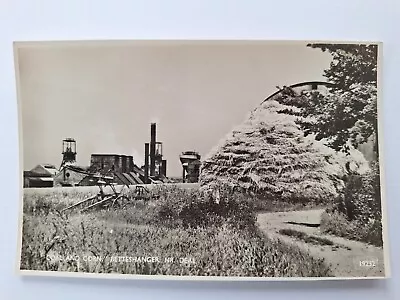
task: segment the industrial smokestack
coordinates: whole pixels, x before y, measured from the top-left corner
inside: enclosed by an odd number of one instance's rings
[[[149,143],[145,143],[145,156],[144,177],[144,182],[145,184],[149,183]]]
[[[155,167],[156,163],[155,159],[156,151],[156,123],[151,123],[151,132],[150,151],[150,176],[155,176]]]

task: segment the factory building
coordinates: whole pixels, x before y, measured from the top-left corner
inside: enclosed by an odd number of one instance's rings
[[[54,186],[77,186],[81,185],[81,181],[87,176],[87,170],[90,168],[86,167],[79,166],[73,165],[65,165],[60,171],[54,178]]]
[[[144,177],[144,173],[139,167],[135,165],[133,160],[133,156],[122,155],[116,154],[92,154],[91,159],[90,172],[100,173],[106,175],[113,175],[116,184],[132,185],[137,184],[143,184]],[[84,180],[81,185],[86,184]]]
[[[134,166],[133,157],[131,156],[115,154],[92,154],[90,163],[91,171],[99,172],[103,173],[112,172],[124,173],[129,172],[134,172]]]
[[[54,185],[54,177],[58,172],[58,171],[54,165],[48,164],[39,164],[32,169],[28,171],[24,171],[23,174],[24,183],[23,181],[23,187],[53,187]]]
[[[75,138],[65,138],[62,142],[62,162],[58,171],[53,165],[39,165],[29,171],[24,171],[24,187],[82,186],[93,185],[97,184],[92,175],[97,174],[112,176],[115,184],[126,185],[133,185],[147,183],[159,183],[166,182],[167,162],[163,157],[162,142],[156,141],[156,123],[151,123],[150,143],[145,143],[145,165],[141,168],[134,163],[133,156],[116,154],[91,154],[90,163],[89,167],[76,165],[77,150]]]

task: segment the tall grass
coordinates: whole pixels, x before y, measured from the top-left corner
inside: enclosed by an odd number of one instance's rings
[[[63,206],[64,198],[58,194],[50,199],[50,207],[43,204],[46,199],[29,196],[25,198],[21,265],[21,269],[103,273],[217,276],[308,277],[332,276],[329,269],[322,260],[314,258],[299,249],[265,237],[254,226],[254,215],[250,212],[251,206],[242,197],[232,198],[224,194],[217,200],[197,192],[175,188],[165,188],[158,191],[161,196],[158,200],[151,201],[129,206],[124,209],[96,210],[87,213],[59,214],[55,209]],[[110,258],[116,256],[127,256],[132,257],[149,256],[158,257],[159,262],[116,262]],[[102,258],[98,261],[88,261],[83,258],[90,256]],[[163,261],[171,256],[174,261]],[[191,261],[179,261],[184,258]]]

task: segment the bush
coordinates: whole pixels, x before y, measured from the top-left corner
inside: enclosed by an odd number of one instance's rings
[[[337,207],[338,211],[346,215],[348,220],[351,221],[355,220],[360,221],[365,224],[372,222],[371,220],[381,220],[382,216],[381,207],[381,198],[379,169],[373,165],[371,171],[364,175],[360,175],[354,174],[349,176],[346,183],[343,196],[339,200]]]
[[[377,164],[372,164],[370,172],[363,175],[353,174],[347,177],[345,188],[342,196],[338,198],[335,204],[322,215],[321,224],[321,231],[355,240],[369,243],[376,246],[383,246],[382,233],[382,218],[379,169]]]
[[[248,229],[255,230],[256,226],[256,216],[254,210],[253,204],[247,195],[240,192],[233,192],[225,186],[220,186],[216,188],[220,195],[216,196],[209,193],[200,193],[193,191],[175,189],[162,192],[162,196],[157,205],[159,221],[166,225],[180,225],[186,228],[206,227],[214,225],[220,225],[228,223],[240,229]]]
[[[383,245],[382,234],[382,224],[380,220],[370,220],[372,221],[366,224],[359,220],[349,221],[345,215],[336,210],[334,211],[324,212],[321,217],[321,231],[327,233],[342,237],[368,243],[380,247]]]

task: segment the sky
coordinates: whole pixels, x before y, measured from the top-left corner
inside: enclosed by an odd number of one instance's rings
[[[135,163],[141,167],[144,160],[144,143],[150,142],[150,122],[157,122],[157,140],[163,142],[164,157],[167,161],[167,176],[181,176],[180,152],[191,150],[198,151],[203,157],[234,127],[244,121],[249,112],[277,90],[276,86],[289,85],[305,81],[324,80],[323,70],[329,67],[331,56],[318,50],[306,47],[306,43],[260,42],[160,42],[110,42],[22,44],[17,51],[19,84],[19,102],[22,127],[23,167],[28,170],[41,163],[50,163],[59,166],[62,160],[62,139],[72,136],[77,142],[77,165],[89,166],[91,153],[105,153],[133,155]]]

